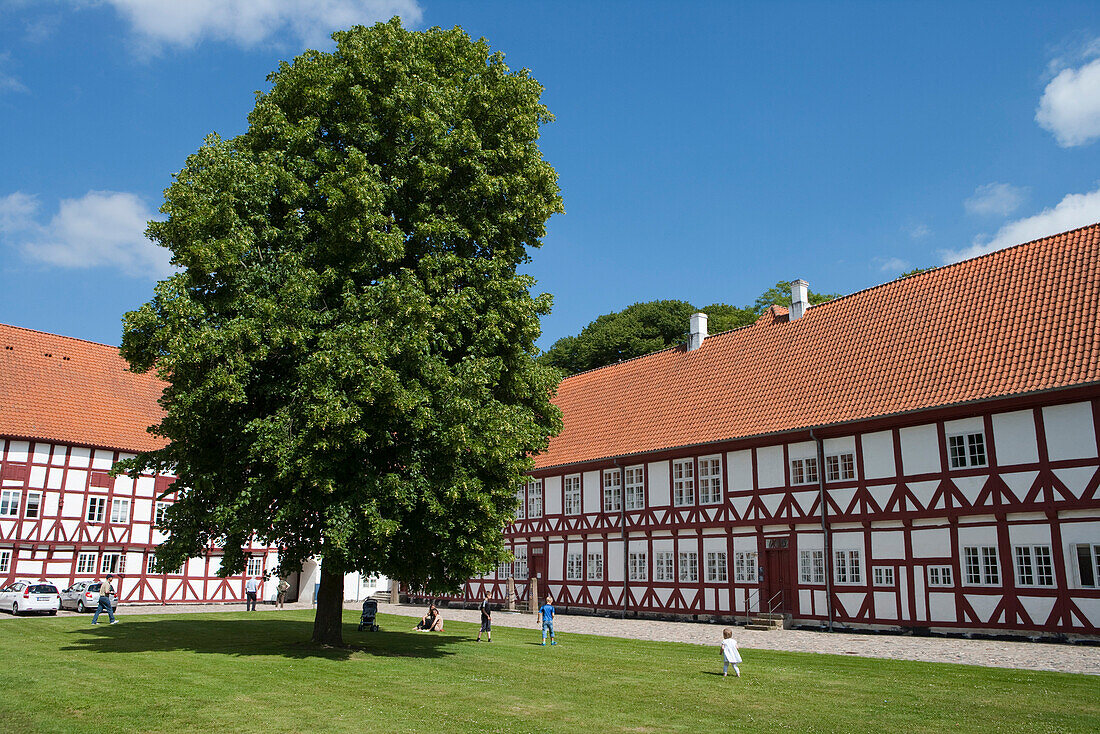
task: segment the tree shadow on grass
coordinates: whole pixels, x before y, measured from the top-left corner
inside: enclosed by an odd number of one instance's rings
[[[72,643],[61,650],[119,654],[163,651],[172,652],[182,651],[235,656],[277,656],[295,659],[316,658],[346,660],[357,654],[387,657],[441,658],[454,654],[447,647],[466,639],[455,635],[384,630],[377,632],[357,632],[354,625],[345,624],[343,629],[344,647],[329,647],[311,643],[313,621],[275,618],[269,615],[246,619],[225,619],[223,615],[188,614],[177,617],[140,620],[134,617],[122,618],[117,625],[99,625],[95,630],[85,627],[66,633],[73,636]]]

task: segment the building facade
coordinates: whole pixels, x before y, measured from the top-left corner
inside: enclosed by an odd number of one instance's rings
[[[958,263],[809,308],[804,281],[794,282],[792,310],[773,307],[750,327],[708,337],[704,318],[694,318],[688,345],[566,378],[556,398],[566,425],[520,490],[517,520],[505,531],[517,560],[467,584],[463,595],[505,597],[509,575],[523,597],[532,577],[564,607],[625,613],[728,617],[768,610],[785,613],[798,625],[1096,637],[1100,618],[1100,227],[1094,226]]]
[[[109,472],[116,462],[160,445],[145,429],[159,421],[162,414],[157,402],[164,385],[150,375],[131,374],[115,347],[0,324],[0,587],[19,579],[47,579],[62,588],[111,573],[117,576],[122,603],[193,603],[243,601],[246,577],[260,577],[262,600],[275,599],[277,580],[271,576],[279,561],[276,549],[257,544],[245,549],[248,559],[245,573],[223,579],[217,575],[223,554],[216,545],[169,574],[154,573],[151,565],[156,546],[165,540],[157,526],[162,513],[178,496],[172,474],[110,477]],[[319,579],[319,561],[312,560],[290,578],[289,600],[312,599]],[[345,598],[356,601],[388,587],[387,579],[353,573],[346,578]]]

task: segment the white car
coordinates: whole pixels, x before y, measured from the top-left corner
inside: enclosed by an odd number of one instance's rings
[[[60,605],[60,593],[57,587],[52,583],[43,581],[30,581],[20,580],[0,590],[0,610],[10,611],[13,615],[17,615],[29,612],[45,612],[51,615],[56,615]]]
[[[60,601],[61,609],[72,609],[80,613],[93,611],[98,607],[100,595],[99,590],[102,582],[78,582],[62,592]],[[117,609],[118,601],[116,596],[111,597],[112,610]]]

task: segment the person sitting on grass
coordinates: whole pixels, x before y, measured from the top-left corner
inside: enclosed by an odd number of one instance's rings
[[[443,617],[433,602],[429,607],[428,613],[423,617],[414,629],[414,631],[432,631],[443,632]]]

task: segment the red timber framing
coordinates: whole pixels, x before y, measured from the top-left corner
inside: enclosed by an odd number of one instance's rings
[[[134,603],[218,602],[243,600],[244,574],[223,579],[217,576],[222,554],[214,547],[202,557],[190,559],[178,573],[158,574],[149,572],[149,562],[163,536],[154,528],[158,504],[170,504],[178,497],[171,489],[176,478],[168,475],[143,476],[135,481],[125,476],[112,478],[108,474],[115,462],[130,455],[117,450],[0,436],[0,491],[7,500],[0,510],[0,586],[19,578],[46,578],[63,589],[78,581],[87,581],[111,571],[119,578],[120,601]],[[257,546],[246,549],[261,577],[276,562],[273,549]]]
[[[825,477],[830,555],[824,557],[819,484],[793,478],[791,461],[817,456],[810,430],[535,470],[530,477],[542,481],[542,515],[517,519],[505,532],[509,547],[529,560],[531,547],[545,544],[546,578],[539,593],[551,592],[562,607],[634,613],[729,617],[756,610],[781,589],[781,607],[799,624],[815,626],[831,622],[841,628],[915,629],[1096,637],[1100,631],[1100,412],[1100,386],[1094,385],[949,407],[843,425],[814,427],[826,458],[851,454],[853,478]],[[644,508],[604,512],[603,473],[643,466]],[[509,566],[469,582],[460,597],[505,600]],[[715,504],[699,504],[699,459],[720,457],[721,499]],[[953,469],[949,437],[975,435],[984,443],[985,462]],[[673,463],[685,460],[693,467],[693,502],[674,505]],[[581,512],[565,515],[564,479],[581,476]],[[1081,574],[1078,548],[1094,549],[1092,582]],[[643,574],[630,579],[629,553],[645,554]],[[602,555],[602,576],[589,579],[589,562]],[[517,595],[525,601],[527,579],[516,578]],[[672,580],[656,562],[667,563],[672,553]],[[826,599],[825,575],[831,579],[831,597]],[[623,547],[624,521],[629,548]]]

